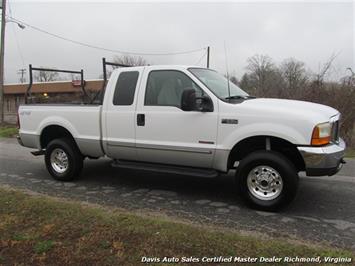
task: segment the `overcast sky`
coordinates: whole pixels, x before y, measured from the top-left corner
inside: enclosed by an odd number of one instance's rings
[[[228,59],[229,71],[239,77],[245,72],[247,58],[256,54],[267,54],[279,63],[286,58],[292,57],[305,62],[308,68],[315,72],[333,54],[337,54],[333,70],[337,78],[347,74],[346,67],[352,67],[355,71],[354,34],[354,5],[351,1],[343,2],[321,2],[307,3],[302,1],[294,2],[256,2],[252,3],[234,2],[215,3],[211,2],[178,3],[146,2],[142,3],[106,2],[34,2],[9,0],[13,17],[52,33],[78,41],[111,49],[147,53],[165,53],[199,49],[207,46],[211,47],[211,67],[224,73],[226,69],[224,43],[226,43]],[[5,78],[6,83],[18,82],[17,69],[28,68],[28,65],[75,69],[83,68],[87,79],[97,79],[101,73],[101,57],[112,59],[115,53],[97,50],[81,46],[57,39],[27,27],[23,31],[13,23],[7,23],[6,35]],[[180,64],[205,66],[207,58],[203,57],[205,50],[186,55],[164,56],[144,56],[150,64]]]

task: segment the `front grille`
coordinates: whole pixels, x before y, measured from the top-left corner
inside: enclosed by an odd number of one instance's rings
[[[337,121],[335,121],[332,125],[331,140],[333,142],[338,142],[339,140],[339,120]]]

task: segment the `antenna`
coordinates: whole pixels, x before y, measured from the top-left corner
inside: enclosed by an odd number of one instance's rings
[[[232,96],[230,94],[230,93],[229,72],[228,67],[227,54],[226,43],[224,40],[225,59],[226,66],[227,78],[228,93],[228,97]]]

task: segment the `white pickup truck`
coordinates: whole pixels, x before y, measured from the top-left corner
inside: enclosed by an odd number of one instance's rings
[[[328,106],[301,101],[259,98],[252,97],[218,73],[210,69],[169,65],[119,68],[113,72],[107,84],[102,104],[92,105],[22,105],[19,109],[19,119],[20,129],[18,138],[20,145],[38,150],[34,154],[44,154],[46,166],[49,172],[55,179],[68,181],[80,175],[84,158],[97,158],[105,156],[113,159],[113,165],[126,168],[140,169],[195,176],[215,177],[232,169],[236,169],[236,187],[246,201],[255,207],[266,210],[275,210],[289,203],[295,196],[298,185],[298,172],[305,171],[308,176],[323,175],[334,175],[342,167],[345,145],[338,132],[340,115],[338,111]]]

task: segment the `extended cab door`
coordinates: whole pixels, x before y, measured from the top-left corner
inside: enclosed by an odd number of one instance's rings
[[[208,93],[202,90],[193,79],[191,74],[187,72],[167,69],[166,70],[158,69],[154,70],[154,67],[148,67],[143,75],[142,86],[139,93],[136,116],[136,145],[139,160],[149,162],[207,168],[211,168],[216,147],[217,131],[217,122],[218,108],[217,101],[213,99],[214,110],[211,112],[189,111],[183,111],[181,108],[181,97],[184,90],[193,88],[197,95],[208,95]]]
[[[103,123],[102,127],[103,131],[103,144],[107,155],[112,158],[131,160],[137,160],[137,154],[135,148],[135,115],[138,91],[138,89],[144,67],[140,67],[136,68],[123,69],[119,72],[114,72],[111,77],[107,85],[102,118],[103,118]]]

